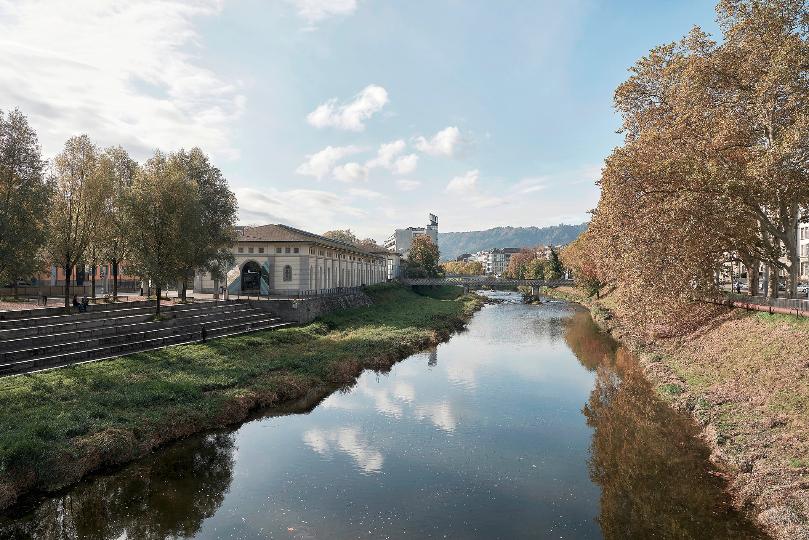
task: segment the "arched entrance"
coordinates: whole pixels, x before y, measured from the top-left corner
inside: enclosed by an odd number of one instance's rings
[[[242,266],[241,277],[241,289],[243,292],[260,290],[261,268],[255,261],[249,261]]]

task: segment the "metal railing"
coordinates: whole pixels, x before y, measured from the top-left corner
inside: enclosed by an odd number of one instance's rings
[[[249,291],[244,291],[236,293],[229,293],[227,298],[240,300],[241,299],[272,299],[295,298],[307,298],[335,296],[354,294],[362,290],[364,286],[357,286],[353,287],[342,287],[306,290],[294,289],[271,289],[267,292]]]
[[[776,308],[780,310],[796,311],[803,312],[809,312],[809,299],[772,298],[761,296],[751,296],[742,294],[726,293],[725,296],[729,301],[735,304],[741,304],[755,306],[759,306]]]

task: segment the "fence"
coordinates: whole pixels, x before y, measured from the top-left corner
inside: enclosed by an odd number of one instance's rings
[[[292,298],[306,298],[347,295],[356,293],[364,289],[361,285],[356,287],[342,287],[323,289],[304,290],[294,289],[271,289],[266,293],[259,294],[258,291],[252,292],[247,291],[238,293],[228,293],[230,299],[245,299]]]
[[[772,298],[761,296],[751,296],[731,293],[726,295],[727,303],[736,307],[761,311],[768,311],[772,313],[779,313],[809,316],[809,299]]]
[[[64,296],[64,281],[55,285],[46,284],[26,285],[21,285],[16,288],[10,287],[4,287],[0,288],[0,297],[11,297],[16,296],[20,298],[40,298],[44,295],[53,298]],[[80,296],[92,296],[92,285],[88,280],[82,285],[71,284],[70,289],[70,294]],[[140,292],[141,281],[119,281],[118,288],[118,293],[127,293]],[[97,280],[96,287],[96,295],[112,294],[112,283],[111,280],[105,290],[102,283]]]

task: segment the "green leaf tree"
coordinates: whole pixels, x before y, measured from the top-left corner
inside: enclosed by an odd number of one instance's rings
[[[103,225],[97,238],[102,261],[110,263],[113,286],[113,300],[118,298],[118,280],[122,262],[129,256],[130,239],[133,233],[133,226],[129,219],[129,214],[127,210],[127,202],[130,196],[134,179],[138,172],[139,166],[121,146],[108,148],[101,154],[99,162],[99,173],[102,177],[102,182],[105,186],[104,193],[105,197],[101,206],[103,214]]]
[[[52,261],[58,262],[64,270],[64,300],[66,308],[70,306],[70,282],[73,269],[83,260],[93,232],[93,226],[101,199],[99,197],[97,166],[98,162],[98,150],[86,134],[70,138],[66,143],[63,151],[54,158],[54,189],[48,219],[47,251]]]
[[[175,282],[187,268],[183,258],[188,240],[184,225],[193,221],[196,210],[196,202],[188,200],[196,197],[196,188],[177,160],[170,159],[166,154],[157,151],[143,166],[135,176],[130,195],[127,199],[127,209],[133,230],[130,238],[131,268],[145,280],[149,280],[156,289],[157,297],[155,312],[159,317],[161,292],[167,284]]]
[[[235,226],[238,208],[237,200],[220,170],[212,165],[202,150],[196,147],[189,151],[182,150],[170,156],[174,168],[182,172],[193,189],[193,195],[188,198],[186,210],[183,215],[188,219],[184,224],[184,240],[180,253],[180,260],[182,267],[179,277],[181,281],[181,297],[185,300],[188,281],[199,271],[205,270],[221,278],[222,268],[225,272],[236,263],[230,249],[235,240]]]
[[[18,278],[27,277],[41,268],[40,251],[45,242],[49,200],[51,187],[44,173],[45,162],[41,159],[41,151],[36,134],[22,113],[16,109],[6,114],[0,111],[0,285],[12,280],[16,288]]]

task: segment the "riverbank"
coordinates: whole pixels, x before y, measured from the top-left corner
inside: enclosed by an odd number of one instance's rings
[[[369,288],[374,305],[331,314],[309,325],[215,340],[202,344],[179,346],[41,373],[0,379],[0,508],[6,508],[30,491],[53,491],[73,483],[90,473],[137,459],[161,445],[203,431],[243,421],[251,411],[301,397],[316,387],[350,385],[364,369],[385,369],[413,352],[447,339],[452,332],[460,330],[482,303],[476,296],[466,295],[449,301],[417,294],[396,284]]]
[[[637,354],[646,374],[660,395],[676,408],[690,413],[702,427],[702,435],[712,451],[712,459],[729,472],[731,489],[737,506],[751,511],[772,536],[779,539],[809,539],[809,361],[806,346],[809,341],[809,320],[792,316],[752,313],[737,309],[723,309],[711,322],[692,334],[683,337],[662,339],[650,344],[640,345],[615,311],[608,297],[597,300],[589,298],[580,290],[571,286],[548,291],[548,295],[583,304],[590,309],[594,319]]]

